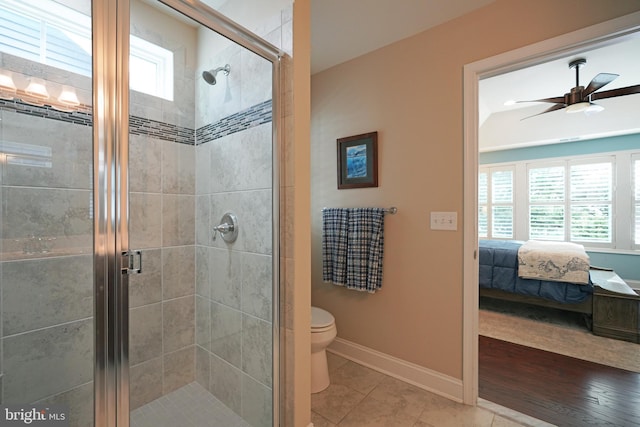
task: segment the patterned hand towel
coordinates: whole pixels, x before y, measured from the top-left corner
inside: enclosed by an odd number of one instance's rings
[[[348,210],[343,208],[323,208],[322,241],[323,263],[323,281],[338,284],[346,284],[347,246]]]
[[[323,210],[323,280],[350,289],[373,293],[382,287],[383,258],[384,248],[384,208],[333,208]]]

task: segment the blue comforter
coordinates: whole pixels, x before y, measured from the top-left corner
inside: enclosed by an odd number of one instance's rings
[[[497,289],[512,293],[538,297],[562,303],[579,303],[588,298],[593,293],[593,284],[583,285],[570,283],[525,279],[518,277],[518,264],[517,251],[523,242],[515,241],[480,240],[479,245],[479,283],[480,287]]]

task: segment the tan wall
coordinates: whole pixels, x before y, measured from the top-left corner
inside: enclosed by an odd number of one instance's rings
[[[640,2],[633,0],[606,1],[602,0],[498,0],[488,6],[420,34],[312,76],[311,138],[312,291],[312,304],[326,309],[335,315],[339,337],[456,378],[462,378],[462,272],[463,132],[463,65],[640,10]],[[398,213],[385,220],[385,252],[383,289],[372,295],[321,283],[321,208],[325,207],[398,206]],[[379,188],[336,190],[336,138],[372,131],[379,132]],[[454,211],[458,213],[458,232],[429,230],[430,211]]]
[[[285,118],[284,123],[286,139],[285,168],[288,176],[287,183],[292,185],[287,193],[287,215],[293,216],[292,233],[294,272],[288,272],[289,295],[293,306],[291,310],[293,343],[287,341],[288,349],[293,355],[293,367],[287,365],[287,374],[292,374],[292,381],[286,385],[292,387],[295,394],[292,401],[289,398],[287,403],[293,403],[293,426],[307,426],[310,422],[311,405],[310,388],[310,279],[311,272],[310,257],[310,176],[310,58],[311,51],[310,18],[311,5],[309,0],[295,0],[293,11],[293,55],[292,68],[286,71],[292,74],[291,85],[291,92],[286,91],[284,110]]]

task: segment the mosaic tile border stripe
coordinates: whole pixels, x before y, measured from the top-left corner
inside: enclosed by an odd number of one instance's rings
[[[240,112],[231,115],[216,122],[202,127],[197,130],[135,116],[130,116],[129,129],[130,134],[148,136],[162,140],[191,145],[198,145],[272,121],[272,103],[270,99]],[[91,107],[83,105],[71,112],[60,111],[48,105],[38,106],[26,103],[17,99],[11,100],[0,99],[0,110],[9,111],[21,114],[26,114],[31,116],[56,120],[86,126],[92,126],[92,114]]]
[[[224,118],[215,123],[210,124],[197,129],[196,134],[196,145],[201,145],[210,141],[263,124],[268,123],[272,121],[272,101],[268,100],[239,112]]]
[[[136,116],[130,116],[129,123],[129,134],[148,136],[162,140],[180,143],[190,145],[194,145],[194,130],[189,128],[179,126],[163,122],[156,121]]]
[[[0,99],[0,110],[13,112],[42,118],[46,118],[86,126],[92,126],[92,118],[91,107],[82,105],[70,112],[61,111],[47,105],[38,106],[23,102],[17,99],[12,100]]]

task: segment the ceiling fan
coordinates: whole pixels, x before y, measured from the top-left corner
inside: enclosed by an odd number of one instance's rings
[[[545,102],[555,104],[540,113],[526,117],[521,120],[558,110],[566,108],[566,112],[571,113],[579,112],[592,113],[602,111],[603,107],[593,102],[595,100],[640,93],[640,84],[606,91],[596,92],[601,88],[616,79],[619,75],[610,73],[600,73],[593,78],[586,88],[579,85],[579,69],[586,64],[586,59],[580,58],[572,61],[568,64],[570,69],[575,69],[576,75],[576,86],[563,96],[526,101],[517,101],[520,102]]]

